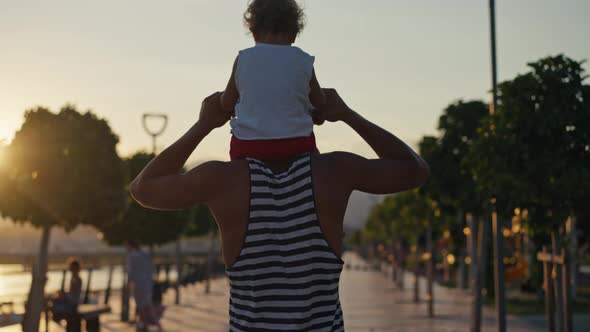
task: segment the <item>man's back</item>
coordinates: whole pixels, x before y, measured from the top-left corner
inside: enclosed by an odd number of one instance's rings
[[[230,322],[233,331],[274,331],[278,330],[341,331],[343,327],[342,313],[338,293],[338,285],[343,263],[339,256],[330,247],[326,241],[316,213],[312,177],[312,159],[310,155],[303,155],[292,162],[285,172],[273,172],[266,163],[249,159],[250,188],[247,230],[238,256],[226,270],[230,283]]]
[[[224,259],[227,266],[231,266],[238,256],[247,231],[251,205],[250,180],[250,165],[248,161],[241,160],[224,163],[219,163],[218,185],[227,188],[222,195],[212,200],[208,204],[219,226],[222,240]],[[352,190],[337,180],[339,172],[334,170],[348,157],[342,153],[333,153],[331,154],[318,154],[310,156],[310,177],[308,186],[313,190],[314,198],[314,204],[323,234],[331,250],[339,256],[342,251],[343,221],[347,203]],[[274,168],[273,172],[280,173],[287,170],[291,166],[289,162],[275,163],[265,163],[268,169]]]

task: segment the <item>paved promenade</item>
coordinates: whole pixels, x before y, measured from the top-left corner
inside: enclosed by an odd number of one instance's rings
[[[421,302],[414,304],[413,281],[413,275],[406,273],[404,283],[406,289],[402,290],[395,288],[390,280],[390,274],[386,275],[377,271],[363,272],[354,270],[355,265],[365,265],[361,258],[352,253],[346,257],[346,262],[351,264],[353,269],[343,273],[341,295],[347,331],[375,331],[413,331],[444,332],[469,331],[470,297],[469,291],[444,288],[435,284],[434,289],[435,305],[434,303],[435,318],[428,318],[427,304],[425,301],[426,279],[420,279]],[[508,317],[508,331],[520,332],[525,331],[545,331],[542,326],[515,317]],[[483,331],[495,331],[494,311],[483,308]]]
[[[344,270],[341,281],[341,300],[344,312],[346,332],[413,331],[436,332],[468,331],[469,325],[470,296],[468,292],[435,286],[435,318],[428,318],[426,303],[413,303],[412,278],[410,274],[406,275],[406,290],[399,290],[393,287],[392,283],[384,273],[363,269],[367,264],[358,256],[351,253],[344,256],[345,262],[353,268]],[[218,332],[227,330],[228,314],[228,285],[226,279],[219,279],[212,282],[210,294],[205,295],[203,284],[188,287],[183,289],[180,306],[169,305],[173,302],[173,292],[168,292],[163,301],[168,305],[163,321],[164,331],[171,332],[203,331]],[[524,319],[508,316],[508,332],[534,331],[545,331],[542,317]],[[115,314],[106,315],[102,321],[102,330],[111,332],[122,331],[135,331],[130,324],[119,322],[119,308],[115,302],[114,309]],[[483,331],[488,332],[495,331],[494,312],[486,307],[483,314]],[[60,332],[65,330],[53,324],[50,331]],[[20,331],[16,328],[0,329],[0,332]],[[576,325],[576,331],[584,331],[584,325]],[[421,280],[421,290],[425,291],[425,281]]]

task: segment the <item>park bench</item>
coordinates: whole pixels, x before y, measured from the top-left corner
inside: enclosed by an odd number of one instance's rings
[[[86,332],[100,332],[100,315],[110,313],[111,309],[109,305],[101,304],[80,304],[76,313],[53,313],[52,320],[59,321],[65,319],[66,321],[66,332],[81,332],[81,322],[85,320]]]
[[[3,327],[20,323],[23,315],[15,313],[14,306],[14,302],[0,302],[0,328]]]

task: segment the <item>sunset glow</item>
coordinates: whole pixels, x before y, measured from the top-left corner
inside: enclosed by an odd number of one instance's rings
[[[587,202],[590,183],[590,61],[590,0],[457,0],[453,1],[375,0],[254,0],[0,1],[0,331],[181,331],[416,330],[434,332],[441,330],[507,331],[578,330],[590,325],[590,212]]]
[[[7,126],[0,126],[0,144],[7,144],[12,138],[14,134],[15,130],[14,128],[11,128]]]

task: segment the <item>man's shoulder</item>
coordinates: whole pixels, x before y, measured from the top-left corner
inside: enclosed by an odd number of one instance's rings
[[[353,162],[362,158],[364,158],[356,154],[350,152],[338,151],[333,151],[335,152],[323,153],[314,155],[313,160],[314,158],[314,163],[331,164],[335,164]]]
[[[201,168],[215,170],[230,170],[238,168],[243,167],[248,164],[247,160],[240,159],[240,160],[225,161],[217,160],[211,160],[200,163],[192,168]]]
[[[348,163],[358,162],[360,160],[366,160],[365,158],[351,152],[337,151],[312,155],[314,165],[326,166],[335,165],[345,166]],[[199,168],[206,172],[213,172],[217,174],[223,175],[223,173],[230,174],[234,174],[239,171],[248,169],[248,161],[244,159],[238,159],[240,160],[227,161],[211,160],[199,164],[194,168]]]
[[[356,167],[353,166],[366,159],[356,154],[349,152],[337,151],[313,155],[313,166],[316,172],[320,172],[322,176],[333,176],[340,177],[344,176]]]
[[[238,175],[243,171],[248,169],[248,164],[247,160],[239,160],[227,161],[211,160],[199,164],[192,169],[197,169],[205,176],[216,179],[221,180],[226,179],[230,180],[233,176]]]

